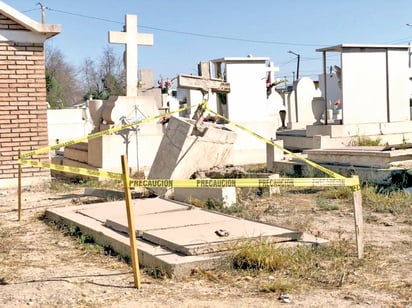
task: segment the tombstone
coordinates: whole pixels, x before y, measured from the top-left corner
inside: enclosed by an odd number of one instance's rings
[[[137,78],[138,74],[138,60],[137,62],[138,45],[149,46],[153,45],[153,34],[143,34],[137,32],[137,16],[133,15],[126,15],[125,26],[125,31],[121,32],[117,32],[109,31],[109,43],[120,44],[125,44],[126,48],[125,52],[126,56],[125,66],[126,68],[126,96],[137,96],[137,86],[138,82]]]
[[[140,71],[140,78],[138,82],[138,94],[140,95],[141,93],[154,88],[154,82],[153,71],[149,69],[143,69],[141,70]]]
[[[276,82],[275,73],[279,71],[279,67],[275,67],[273,62],[270,62],[267,68],[268,73],[267,82],[267,101],[269,106],[273,106],[273,116],[277,124],[275,126],[277,129],[282,128],[286,128],[282,122],[281,115],[281,111],[286,111],[285,103],[283,98],[274,88],[278,83]]]
[[[289,129],[305,129],[307,125],[312,125],[315,121],[315,119],[312,110],[312,102],[313,98],[320,94],[316,90],[314,82],[310,78],[304,77],[295,82],[293,91],[289,93],[288,98],[288,104],[287,113],[288,121],[287,125]]]
[[[179,118],[172,116],[169,120],[165,134],[159,147],[148,177],[152,179],[188,179],[196,171],[202,169],[209,169],[216,166],[224,166],[229,158],[233,144],[236,138],[236,134],[223,126],[213,123],[203,122],[203,115],[205,110],[203,105],[199,105],[194,115],[194,119],[189,119]],[[211,93],[228,93],[230,90],[230,85],[222,79],[212,78],[206,73],[200,76],[184,75],[178,75],[178,88],[185,89],[191,89],[200,91],[205,98]],[[160,188],[155,188],[154,191],[160,195],[164,194],[169,195],[166,189]],[[208,66],[204,64],[203,69],[208,71]]]
[[[171,117],[168,123],[167,129],[159,147],[148,176],[149,179],[188,179],[195,171],[215,167],[223,166],[227,164],[236,138],[236,133],[227,129],[220,125],[212,123],[202,123],[201,133],[196,125],[200,124],[195,120],[175,117]],[[154,188],[153,190],[156,194],[170,196],[171,192],[163,188]]]
[[[202,102],[206,97],[210,97],[212,93],[217,93],[225,95],[230,92],[230,84],[221,79],[215,78],[210,78],[210,70],[209,63],[204,62],[199,64],[199,70],[200,76],[186,75],[178,75],[178,87],[182,89],[187,89],[196,90],[200,91],[203,96]],[[202,121],[205,110],[198,108],[193,116],[195,120],[199,120]]]
[[[90,99],[89,104],[90,112],[95,126],[93,132],[100,132],[121,125],[139,121],[145,118],[160,115],[161,101],[161,92],[159,88],[153,88],[153,72],[144,69],[140,74],[140,80],[138,80],[137,51],[138,45],[148,46],[153,45],[153,36],[149,34],[142,34],[137,32],[137,16],[125,15],[125,32],[109,32],[109,43],[125,44],[126,85],[127,83],[126,96],[112,96],[106,101]],[[126,154],[132,171],[148,170],[151,166],[157,150],[163,136],[163,126],[155,121],[135,126],[116,133],[95,138],[88,141],[87,162],[72,156],[73,161],[65,160],[63,164],[80,164],[111,171],[121,172],[120,156]]]
[[[333,122],[340,123],[336,120],[342,120],[342,87],[341,72],[341,68],[335,65],[334,68],[330,67],[330,72],[325,76],[322,74],[319,75],[319,88],[324,90],[326,86],[327,88],[326,92],[328,95],[328,99],[326,102],[328,122],[330,124],[335,123]],[[335,103],[339,102],[339,104]]]
[[[215,75],[221,75],[231,86],[231,91],[225,97],[225,103],[221,113],[230,120],[244,127],[269,140],[276,136],[276,131],[279,126],[278,117],[275,106],[268,102],[266,81],[268,68],[267,63],[270,58],[249,56],[247,57],[228,57],[211,60],[213,66],[211,70]],[[234,146],[233,154],[230,160],[235,165],[262,163],[266,163],[266,142],[229,123],[226,125],[232,130],[238,132],[238,137]]]
[[[353,145],[358,137],[365,137],[372,140],[379,140],[381,144],[404,144],[412,141],[412,123],[410,113],[410,90],[411,82],[409,45],[364,45],[343,44],[335,46],[318,49],[323,55],[323,74],[320,83],[321,93],[324,103],[322,125],[293,126],[301,128],[301,132],[291,131],[280,134],[286,148],[295,150],[340,148]],[[328,72],[327,67],[328,58],[326,54],[332,52],[340,54],[340,62]],[[292,124],[299,123],[300,117],[292,119]],[[292,96],[290,107],[296,106]],[[297,101],[297,107],[302,105]]]
[[[337,68],[340,75],[342,90],[342,99],[343,109],[342,124],[392,123],[406,121],[410,121],[409,110],[409,90],[410,86],[409,75],[409,45],[359,45],[344,44],[316,50],[323,53],[326,63],[326,53],[333,52],[340,52],[341,62]],[[333,100],[327,88],[322,90],[326,101]],[[324,64],[324,70],[323,75],[326,81],[326,64]]]
[[[205,97],[204,93],[198,89],[194,88],[183,88],[178,86],[177,91],[177,98],[182,106],[188,107],[188,109],[178,114],[180,116],[189,118],[193,118],[196,108],[192,107],[197,105],[201,103]],[[217,96],[215,92],[212,91],[207,94],[208,108],[212,109],[220,114],[225,114],[224,106],[221,102],[221,96]],[[222,80],[222,78],[218,78],[217,74],[212,75],[210,62],[201,61],[198,65],[198,77],[201,77],[205,79],[211,79]]]

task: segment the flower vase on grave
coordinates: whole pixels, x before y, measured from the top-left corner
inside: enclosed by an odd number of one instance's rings
[[[91,99],[93,100],[89,100],[88,105],[90,116],[93,122],[94,128],[93,127],[92,133],[99,132],[100,130],[100,125],[102,121],[102,117],[104,106],[104,102],[103,100],[99,100]]]
[[[334,102],[333,106],[334,110],[334,120],[342,120],[342,108],[341,101],[342,100],[338,99]]]
[[[287,128],[285,124],[286,114],[286,110],[280,110],[279,113],[282,125],[282,126],[278,128],[278,130],[282,130]]]
[[[325,99],[324,101],[323,97],[314,97],[312,101],[312,111],[314,115],[316,122],[312,123],[315,125],[322,125],[323,123],[321,121],[323,114],[324,116],[325,108]]]

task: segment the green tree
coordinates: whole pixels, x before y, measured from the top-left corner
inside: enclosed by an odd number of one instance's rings
[[[76,67],[70,64],[66,61],[62,52],[58,49],[50,45],[46,45],[46,54],[45,58],[46,70],[46,81],[47,99],[51,108],[61,108],[66,106],[70,106],[81,101],[82,97],[77,76]]]
[[[63,107],[62,93],[62,89],[61,84],[57,81],[55,77],[53,77],[46,69],[46,84],[47,100],[51,109],[59,109]]]
[[[116,96],[125,95],[125,73],[123,68],[123,64],[121,59],[115,55],[113,50],[111,47],[107,47],[103,52],[98,63],[89,58],[85,59],[80,69],[83,83],[83,88],[84,98],[87,99],[91,96],[95,99],[108,99],[111,95]]]

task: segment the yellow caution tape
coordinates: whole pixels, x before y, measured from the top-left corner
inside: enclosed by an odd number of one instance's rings
[[[276,144],[271,140],[267,139],[248,129],[236,123],[231,121],[223,116],[214,111],[210,109],[206,108],[207,111],[211,112],[216,115],[216,116],[233,125],[243,130],[251,135],[256,137],[261,140],[276,147],[284,152],[289,154],[295,158],[305,162],[306,163],[315,168],[334,178],[341,179],[345,179],[345,177],[333,171],[315,163],[280,146]]]
[[[82,142],[88,140],[94,139],[100,137],[104,135],[112,134],[134,126],[146,123],[163,117],[169,115],[183,111],[189,108],[192,108],[198,105],[192,105],[194,106],[181,108],[177,110],[164,114],[146,118],[142,120],[123,125],[114,127],[110,129],[87,135],[87,136],[76,138],[63,143],[57,144],[52,146],[48,146],[40,149],[28,152],[21,154],[21,158],[25,158],[40,154],[47,153],[50,151],[58,149]]]
[[[356,190],[360,190],[359,178],[344,178],[340,179],[332,178],[279,178],[275,179],[265,178],[244,178],[240,179],[194,179],[190,180],[162,179],[131,179],[129,185],[131,187],[162,188],[214,188],[235,187],[239,188],[254,187],[319,187],[342,186],[349,186]],[[19,159],[19,163],[39,167],[48,168],[53,170],[81,175],[118,180],[123,180],[123,175],[118,173],[79,167],[75,167],[24,159]]]
[[[113,179],[118,180],[122,180],[122,174],[120,173],[111,172],[93,169],[88,168],[68,166],[44,162],[34,161],[36,160],[19,159],[20,164],[30,165],[36,167],[41,167],[63,172],[73,173],[75,174],[95,177]]]
[[[263,178],[243,178],[241,179],[196,179],[188,180],[166,179],[134,179],[130,181],[130,187],[175,188],[216,188],[235,187],[239,188],[254,187],[258,187],[262,188],[267,187],[316,187],[339,186],[349,186],[354,187],[359,186],[359,178],[342,178],[338,179],[334,178],[279,178],[275,179]]]
[[[281,178],[275,179],[261,178],[255,179],[251,178],[235,179],[206,179],[184,180],[156,179],[134,179],[130,180],[130,187],[165,188],[212,188],[235,187],[243,188],[248,187],[313,187],[336,186],[348,186],[355,190],[360,190],[359,178],[347,178],[283,148],[272,141],[263,137],[252,131],[228,119],[212,110],[207,107],[207,100],[203,100],[202,104],[207,111],[211,112],[220,118],[265,142],[274,146],[296,158],[303,161],[317,169],[332,177],[333,178]],[[32,151],[22,154],[18,161],[21,164],[47,168],[53,170],[81,175],[119,180],[122,180],[123,175],[119,173],[105,171],[87,168],[61,165],[25,159],[31,156],[40,154],[88,140],[100,137],[107,134],[112,134],[137,125],[145,123],[197,106],[197,105],[181,108],[175,111],[151,117],[131,123],[119,126],[62,143]]]

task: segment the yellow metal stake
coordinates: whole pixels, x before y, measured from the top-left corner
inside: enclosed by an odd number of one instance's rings
[[[122,155],[121,158],[123,177],[127,215],[128,223],[128,230],[130,242],[130,252],[132,260],[133,269],[134,277],[134,283],[136,288],[140,289],[141,287],[139,264],[137,249],[136,242],[136,231],[134,223],[134,218],[132,206],[132,201],[130,188],[129,184],[129,180],[128,161],[126,155]]]
[[[19,149],[18,154],[18,220],[20,223],[21,217],[21,199],[22,189],[21,185],[22,179],[21,181],[22,173],[22,169],[20,160],[21,156],[21,152]]]

